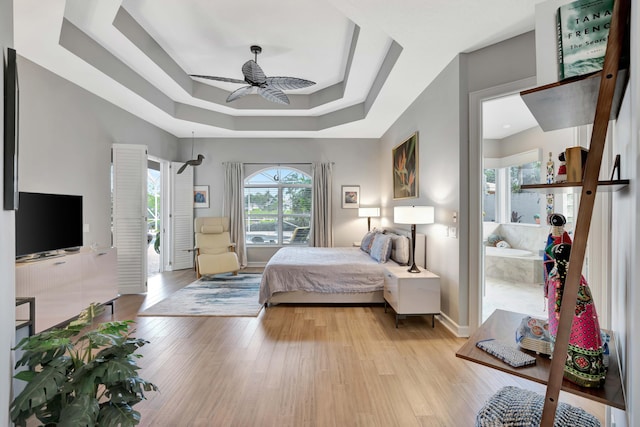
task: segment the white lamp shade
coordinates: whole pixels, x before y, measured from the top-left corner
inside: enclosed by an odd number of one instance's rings
[[[380,215],[380,208],[376,207],[369,207],[367,208],[359,208],[358,212],[358,216],[361,217],[379,217]]]
[[[394,223],[403,224],[433,224],[435,220],[434,206],[394,206]]]

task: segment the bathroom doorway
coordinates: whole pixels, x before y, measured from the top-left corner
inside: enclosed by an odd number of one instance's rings
[[[509,137],[498,137],[485,134],[485,130],[491,127],[506,130],[514,128],[516,107],[502,108],[498,114],[483,110],[485,102],[513,96],[520,102],[519,92],[537,85],[534,77],[470,93],[470,143],[469,147],[470,165],[470,198],[469,295],[469,329],[471,333],[497,308],[520,312],[529,312],[547,318],[543,291],[520,295],[502,283],[492,283],[492,277],[486,278],[485,267],[487,259],[485,247],[492,230],[487,227],[487,215],[496,215],[493,227],[497,224],[509,229],[511,220],[520,218],[521,223],[511,224],[527,232],[521,235],[535,240],[528,250],[534,254],[544,248],[550,228],[546,223],[546,194],[542,192],[544,207],[540,216],[540,224],[525,210],[517,209],[509,210],[508,201],[496,195],[498,206],[505,213],[500,217],[485,206],[485,196],[494,190],[501,173],[486,174],[485,169],[496,167],[489,164],[485,167],[485,158],[501,159],[502,167],[511,162],[503,158],[537,150],[541,168],[540,182],[546,182],[546,163],[551,157],[556,172],[559,165],[558,154],[571,146],[589,147],[591,132],[591,125],[544,132],[535,124]],[[611,283],[610,270],[611,254],[609,233],[611,217],[611,194],[601,191],[596,199],[583,273],[588,282],[598,309],[601,326],[605,328],[610,320],[610,296],[606,284]],[[567,219],[566,230],[572,235],[579,204],[579,186],[565,192],[553,194],[552,207],[553,212],[562,213]],[[609,143],[603,155],[603,164],[611,164],[613,156]],[[491,140],[502,140],[503,144],[491,146]],[[512,237],[508,229],[505,236],[508,243]],[[532,160],[520,157],[521,165]],[[511,174],[504,172],[503,179],[511,178]],[[533,303],[531,309],[527,308],[524,301]],[[539,235],[532,233],[536,228]],[[524,106],[525,114],[529,110]]]
[[[483,177],[482,206],[482,323],[497,309],[514,311],[542,318],[547,316],[545,308],[542,252],[548,231],[546,225],[546,199],[544,194],[521,191],[520,186],[526,184],[536,184],[542,182],[541,178],[543,160],[540,128],[519,95],[515,93],[489,99],[482,100],[482,173]]]

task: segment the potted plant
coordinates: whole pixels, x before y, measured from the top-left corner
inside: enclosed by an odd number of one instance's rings
[[[139,377],[135,359],[143,357],[135,352],[149,341],[132,337],[131,320],[102,323],[94,329],[88,328],[104,310],[104,306],[92,304],[64,329],[53,329],[22,339],[14,349],[24,351],[15,368],[23,366],[29,368],[18,373],[15,378],[28,382],[23,391],[15,397],[11,405],[11,419],[17,426],[24,426],[29,418],[34,415],[45,425],[74,426],[136,426],[140,420],[140,413],[131,408],[143,399],[145,391],[158,391],[154,384]]]

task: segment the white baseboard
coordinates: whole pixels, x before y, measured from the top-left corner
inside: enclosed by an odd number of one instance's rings
[[[439,321],[449,330],[458,337],[465,338],[470,336],[469,330],[469,326],[460,326],[450,318],[441,312],[439,316]]]

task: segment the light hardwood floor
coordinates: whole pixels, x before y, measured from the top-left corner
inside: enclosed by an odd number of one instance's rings
[[[116,301],[114,319],[136,319],[136,335],[152,342],[142,348],[141,376],[159,386],[161,392],[149,393],[146,400],[135,406],[142,414],[142,426],[473,426],[476,413],[490,396],[503,386],[514,385],[544,394],[542,386],[455,357],[455,352],[466,340],[456,337],[438,323],[432,329],[430,317],[409,317],[395,329],[394,317],[380,306],[363,307],[277,306],[263,310],[257,318],[175,317],[136,317],[139,311],[159,301],[195,279],[193,272],[187,270],[156,275],[150,279],[148,295],[125,295]],[[603,420],[605,406],[562,392],[561,400],[583,408]]]

